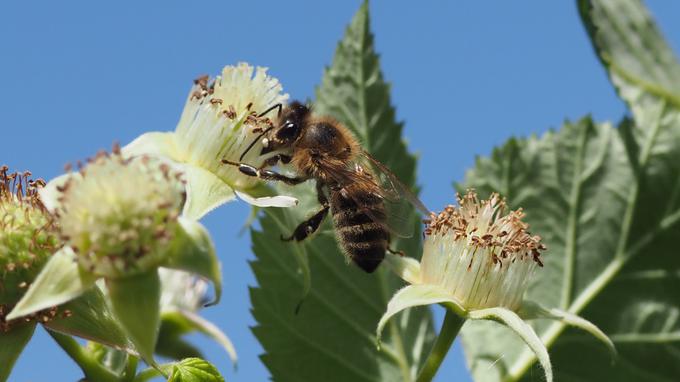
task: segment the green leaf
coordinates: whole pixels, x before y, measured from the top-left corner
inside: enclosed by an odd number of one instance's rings
[[[36,324],[32,323],[27,324],[14,327],[8,332],[4,332],[0,331],[0,366],[0,382],[6,381],[9,376],[16,361],[31,338],[34,332]]]
[[[160,296],[161,292],[159,276],[157,269],[140,275],[116,279],[106,280],[112,311],[140,355],[150,365],[154,365],[153,355],[160,325]]]
[[[475,168],[469,172],[464,187],[476,187],[483,195],[496,190],[508,197],[511,206],[524,208],[533,233],[541,234],[548,246],[545,261],[528,293],[528,298],[548,307],[556,307],[591,321],[612,339],[620,355],[613,366],[603,345],[573,329],[567,329],[568,322],[535,322],[534,327],[550,350],[557,380],[675,380],[680,373],[680,276],[680,257],[676,246],[680,231],[680,106],[677,96],[680,92],[680,66],[640,2],[631,0],[579,2],[580,12],[595,47],[620,95],[631,109],[634,120],[624,120],[617,129],[585,119],[577,124],[566,123],[560,131],[524,140],[513,139],[493,153],[492,157],[479,159]],[[463,338],[469,365],[477,380],[529,380],[538,370],[533,356],[527,351],[517,352],[518,341],[488,325],[467,325]]]
[[[670,104],[676,109],[680,108],[680,66],[675,55],[662,36],[644,5],[638,0],[578,0],[579,8],[582,19],[594,45],[595,50],[609,74],[622,99],[627,102],[636,118],[637,123],[641,123],[647,108],[659,103],[666,102]]]
[[[224,382],[224,379],[215,367],[207,361],[197,358],[188,358],[174,365],[173,369],[168,382]]]
[[[412,381],[432,345],[433,333],[430,311],[425,308],[410,309],[388,323],[381,353],[376,348],[375,328],[391,297],[404,283],[382,266],[374,274],[367,274],[352,264],[348,264],[338,247],[330,219],[326,221],[317,234],[301,243],[281,242],[280,235],[289,235],[297,225],[318,210],[313,181],[293,188],[280,186],[278,194],[293,194],[300,199],[300,207],[284,209],[267,209],[260,221],[261,231],[252,231],[252,243],[257,259],[252,265],[259,286],[251,290],[254,316],[259,323],[253,330],[265,350],[262,359],[276,381]],[[390,104],[389,87],[383,80],[369,27],[368,8],[364,3],[353,19],[337,49],[332,66],[326,70],[314,107],[315,114],[332,116],[350,128],[362,142],[363,147],[388,166],[407,185],[415,187],[415,158],[409,154],[401,137],[402,124],[395,122],[395,112]],[[405,213],[413,221],[413,238],[396,240],[392,244],[412,256],[420,256],[420,218],[411,210]],[[311,276],[312,286],[298,314],[294,312],[304,292],[306,276]]]
[[[538,270],[526,298],[551,308],[556,307],[591,321],[612,339],[619,352],[616,364],[612,365],[607,350],[597,341],[560,321],[537,321],[532,324],[550,350],[557,380],[672,380],[680,373],[677,358],[680,353],[680,277],[680,259],[676,245],[680,232],[680,201],[677,196],[680,183],[680,123],[660,120],[656,126],[635,127],[626,120],[618,130],[607,124],[595,124],[588,118],[576,124],[566,123],[561,130],[522,140],[512,139],[504,146],[495,150],[490,158],[480,158],[459,190],[473,186],[484,196],[495,190],[506,196],[512,208],[523,207],[532,233],[541,235],[548,247],[544,267]],[[529,380],[540,371],[535,364],[535,358],[515,338],[495,327],[474,322],[467,325],[462,334],[469,366],[477,380]],[[658,134],[643,134],[646,128],[658,129]],[[657,139],[662,136],[675,137],[671,141]],[[637,155],[631,147],[643,147]]]

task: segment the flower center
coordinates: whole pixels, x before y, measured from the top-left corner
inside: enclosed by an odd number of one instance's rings
[[[147,157],[123,158],[116,147],[112,154],[100,153],[94,158],[78,173],[73,175],[61,190],[60,203],[57,213],[63,239],[77,252],[80,265],[91,272],[106,277],[117,277],[141,272],[157,265],[164,257],[165,249],[175,233],[178,218],[184,199],[184,185],[179,173],[174,173],[168,165]]]

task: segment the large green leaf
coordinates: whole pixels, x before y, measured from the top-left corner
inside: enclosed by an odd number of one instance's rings
[[[596,49],[620,94],[632,109],[633,119],[624,121],[616,128],[608,124],[596,124],[587,118],[575,124],[567,123],[558,131],[527,139],[513,139],[493,152],[491,158],[480,158],[458,190],[474,186],[484,195],[496,190],[507,196],[511,207],[524,207],[532,232],[542,236],[547,244],[545,267],[539,270],[527,298],[581,315],[593,322],[612,338],[620,354],[613,365],[606,351],[598,342],[558,322],[534,322],[537,331],[549,348],[555,371],[555,380],[642,380],[675,381],[680,374],[680,252],[675,245],[680,234],[680,107],[676,95],[680,93],[680,67],[658,32],[647,12],[638,1],[608,1],[580,2],[581,12]],[[468,362],[476,380],[530,380],[541,373],[533,357],[511,333],[493,324],[472,323],[464,328],[463,336]]]
[[[253,330],[267,352],[261,357],[276,381],[380,381],[413,380],[432,343],[433,333],[430,312],[425,309],[410,310],[393,321],[386,329],[382,352],[376,349],[375,329],[389,299],[402,283],[384,269],[369,275],[346,261],[337,246],[331,223],[327,221],[316,235],[299,244],[281,242],[280,234],[289,235],[295,227],[319,207],[316,201],[313,182],[285,190],[301,198],[301,207],[286,209],[268,209],[260,220],[261,230],[252,232],[253,247],[258,259],[252,264],[259,286],[251,291],[254,315],[258,324]],[[330,115],[349,126],[368,150],[387,165],[408,185],[415,186],[415,158],[409,154],[401,138],[402,125],[395,122],[395,112],[389,101],[389,86],[383,81],[369,28],[368,9],[365,3],[353,19],[337,49],[332,66],[326,70],[322,84],[318,89],[314,112],[320,115]],[[413,211],[409,211],[413,224],[414,237],[397,241],[396,246],[414,256],[418,255],[420,242],[418,218]],[[307,258],[313,286],[297,315],[294,311],[303,294],[306,274],[299,265],[305,263]]]

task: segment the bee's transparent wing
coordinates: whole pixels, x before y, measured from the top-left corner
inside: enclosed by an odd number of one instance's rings
[[[339,173],[338,183],[348,185],[353,188],[359,189],[372,194],[382,200],[386,211],[377,210],[372,203],[366,203],[369,199],[356,197],[357,193],[349,192],[348,196],[353,198],[354,203],[364,212],[376,221],[385,222],[386,229],[396,236],[401,237],[411,237],[414,233],[416,223],[412,216],[412,207],[428,216],[429,211],[419,199],[383,164],[366,152],[363,152],[355,163],[346,164],[346,170]]]

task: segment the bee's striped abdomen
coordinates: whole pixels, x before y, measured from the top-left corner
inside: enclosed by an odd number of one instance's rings
[[[346,198],[341,191],[331,191],[331,210],[337,234],[342,248],[348,257],[352,259],[360,268],[369,273],[373,272],[384,258],[388,246],[389,234],[385,226],[385,209],[383,200],[376,196],[364,193],[355,193],[350,196],[345,191]],[[357,201],[361,205],[360,209]]]

